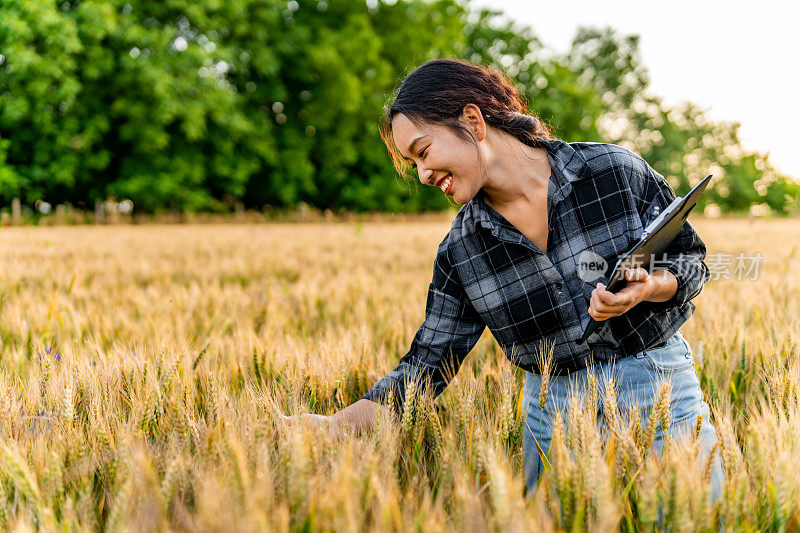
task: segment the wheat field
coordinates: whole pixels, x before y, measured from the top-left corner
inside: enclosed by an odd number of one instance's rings
[[[359,399],[405,353],[423,317],[435,250],[449,228],[449,218],[397,222],[2,228],[0,232],[0,528],[19,530],[329,531],[554,530],[626,531],[652,530],[660,512],[665,531],[795,531],[800,529],[800,248],[796,220],[692,219],[710,253],[764,254],[757,279],[713,279],[695,301],[698,310],[682,328],[695,353],[696,366],[718,435],[726,474],[723,498],[709,504],[706,467],[699,462],[697,440],[671,443],[659,460],[651,453],[648,428],[634,427],[622,411],[611,438],[599,436],[590,402],[575,397],[567,428],[557,426],[546,470],[535,493],[526,495],[522,469],[520,392],[525,373],[509,364],[487,329],[446,392],[434,403],[429,397],[409,395],[402,419],[384,409],[370,435],[336,437],[309,427],[283,425],[278,414],[331,413]]]

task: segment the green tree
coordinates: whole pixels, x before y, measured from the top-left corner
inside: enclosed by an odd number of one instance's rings
[[[75,22],[58,11],[53,3],[5,0],[0,5],[0,51],[3,59],[0,63],[0,138],[5,140],[0,147],[0,153],[7,167],[0,182],[0,196],[7,201],[16,196],[31,203],[52,188],[68,188],[74,186],[76,169],[80,164],[80,158],[71,146],[76,135],[81,134],[81,125],[69,113],[80,95],[79,66],[75,58],[82,48]]]
[[[623,36],[611,29],[580,28],[568,53],[559,56],[545,49],[531,28],[503,19],[501,11],[471,8],[467,0],[241,0],[198,2],[183,0],[5,0],[0,3],[0,202],[19,197],[29,205],[39,199],[88,207],[112,194],[132,198],[138,210],[227,210],[240,201],[251,207],[290,207],[302,202],[324,209],[415,211],[447,207],[447,200],[434,189],[398,179],[378,134],[378,119],[402,78],[422,62],[437,57],[463,58],[500,69],[510,77],[527,102],[566,141],[612,141],[637,151],[682,194],[709,171],[718,176],[711,199],[727,210],[743,210],[755,203],[766,203],[779,213],[796,208],[799,185],[772,169],[767,156],[741,150],[737,124],[710,121],[705,111],[690,104],[670,107],[650,92],[636,36]]]
[[[28,203],[43,197],[85,205],[111,194],[131,197],[139,208],[150,210],[166,207],[189,210],[224,207],[221,198],[241,196],[246,181],[259,162],[237,146],[237,142],[256,133],[224,75],[226,51],[181,41],[181,18],[159,19],[158,2],[85,1],[76,3],[9,0],[0,6],[0,41],[5,59],[0,78],[0,136],[11,140],[6,157],[18,176],[18,187],[0,191],[5,199],[21,194]]]
[[[555,56],[546,49],[530,27],[519,25],[512,21],[502,21],[502,11],[483,9],[472,14],[465,30],[468,40],[463,56],[472,62],[492,66],[502,71],[512,79],[529,107],[546,122],[550,124],[557,137],[570,141],[603,141],[596,124],[606,110],[593,86],[569,67],[568,58]]]
[[[742,211],[757,203],[767,203],[775,212],[784,213],[796,203],[798,185],[792,179],[775,175],[765,157],[742,149],[738,133],[739,123],[716,122],[709,119],[706,111],[689,102],[673,107],[666,106],[661,98],[648,92],[649,76],[641,60],[637,36],[621,36],[613,29],[580,28],[568,54],[568,62],[572,71],[581,73],[580,80],[592,84],[607,108],[598,124],[607,141],[628,147],[639,154],[669,181],[678,194],[684,194],[709,173],[715,176],[710,193],[700,198],[699,207],[715,202],[725,211]]]

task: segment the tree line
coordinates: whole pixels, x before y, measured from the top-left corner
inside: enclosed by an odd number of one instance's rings
[[[682,194],[708,172],[720,177],[702,202],[716,204],[723,212],[744,210],[763,203],[779,214],[797,208],[800,185],[774,170],[766,155],[742,149],[737,124],[711,121],[704,110],[689,103],[671,107],[648,90],[648,76],[635,35],[621,35],[611,28],[579,28],[568,53],[558,55],[544,46],[532,28],[504,20],[500,11],[472,8],[467,0],[239,0],[192,2],[185,0],[4,0],[0,4],[0,202],[5,210],[16,197],[26,205],[45,202],[89,209],[109,197],[130,199],[137,211],[229,211],[235,208],[291,208],[303,203],[320,209],[407,212],[443,209],[449,205],[438,191],[401,180],[395,173],[378,133],[378,119],[400,80],[415,67],[433,57],[463,58],[500,69],[512,78],[538,114],[552,126],[557,137],[569,141],[601,141],[621,144],[639,153]]]

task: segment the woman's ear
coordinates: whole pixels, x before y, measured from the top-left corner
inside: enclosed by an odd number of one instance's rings
[[[478,141],[482,141],[485,137],[486,133],[486,124],[480,109],[477,105],[470,103],[463,108],[461,119],[466,125],[467,129],[473,134]]]

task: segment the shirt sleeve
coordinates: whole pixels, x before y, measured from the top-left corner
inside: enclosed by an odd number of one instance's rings
[[[438,397],[458,371],[463,361],[482,335],[486,325],[469,300],[450,260],[445,239],[439,247],[434,265],[433,279],[428,289],[425,317],[412,342],[409,350],[400,360],[397,366],[382,378],[362,397],[385,405],[389,403],[390,391],[394,400],[394,407],[401,412],[407,384],[413,380],[418,390],[429,387],[434,397]]]
[[[682,306],[697,296],[701,292],[703,285],[710,279],[710,272],[704,261],[706,254],[706,246],[687,219],[675,238],[662,255],[656,256],[652,264],[653,270],[667,270],[675,276],[678,286],[675,295],[667,302],[647,302],[655,308],[664,309]],[[638,163],[631,174],[631,187],[642,224],[644,228],[677,197],[663,176],[653,169],[641,158],[637,156]]]

